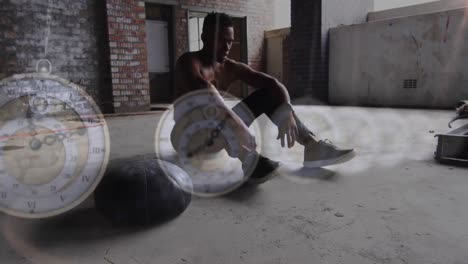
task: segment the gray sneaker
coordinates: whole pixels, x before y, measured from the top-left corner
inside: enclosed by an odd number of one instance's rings
[[[352,149],[341,149],[334,145],[331,141],[327,140],[320,140],[322,141],[310,143],[305,145],[304,156],[304,161],[303,163],[304,167],[312,168],[316,168],[321,167],[343,163],[350,160],[355,157],[355,151]]]

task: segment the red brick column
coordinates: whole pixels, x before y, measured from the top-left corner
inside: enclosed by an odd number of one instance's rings
[[[112,84],[114,108],[115,112],[125,112],[146,111],[150,109],[149,83],[149,76],[147,66],[147,60],[145,24],[145,2],[140,0],[107,0],[107,17],[109,38],[110,54],[110,60],[112,76]]]
[[[175,45],[176,51],[176,59],[177,59],[186,52],[189,51],[188,38],[188,29],[187,10],[177,7],[176,10],[176,17],[175,21],[176,21],[175,27],[176,41],[176,47]]]

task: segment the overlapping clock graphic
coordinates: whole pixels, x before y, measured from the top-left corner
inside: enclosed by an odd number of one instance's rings
[[[78,86],[66,80],[47,73],[34,73],[17,75],[0,81],[0,210],[11,215],[28,218],[40,218],[54,216],[70,210],[86,199],[96,187],[103,175],[108,162],[110,146],[107,125],[99,109],[92,99]]]
[[[242,159],[238,158],[242,147],[230,122],[223,119],[223,111],[213,94],[207,90],[198,90],[186,94],[178,99],[162,116],[157,127],[155,137],[155,150],[158,158],[169,161],[176,164],[186,171],[193,183],[193,187],[190,191],[199,196],[207,197],[221,195],[231,192],[243,184],[248,178],[255,168],[258,160],[258,152],[261,148],[261,132],[257,123],[253,123],[248,130],[254,135],[257,147],[250,155],[242,155]],[[254,119],[252,114],[247,107],[241,105],[238,115],[243,119]],[[227,105],[238,103],[238,100],[227,101]],[[221,149],[216,147],[221,142],[225,147]]]

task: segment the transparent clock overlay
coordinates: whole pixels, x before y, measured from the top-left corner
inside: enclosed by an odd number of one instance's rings
[[[156,155],[159,159],[175,164],[184,170],[192,180],[193,188],[184,190],[197,196],[208,197],[223,195],[233,191],[239,187],[249,178],[256,166],[258,159],[258,155],[247,155],[242,162],[238,157],[240,144],[235,133],[228,123],[222,125],[221,112],[208,91],[204,90],[199,90],[187,94],[181,97],[164,112],[157,126],[155,134],[155,149]],[[256,145],[256,154],[260,154],[262,147],[262,137],[259,123],[255,120],[249,128],[250,133],[255,137]],[[209,146],[205,148],[202,146],[207,146],[215,133],[216,133],[215,142],[223,141],[229,148],[229,154],[227,149],[221,149],[209,150]],[[240,100],[228,94],[223,94],[227,106],[231,108],[238,104]],[[239,116],[243,119],[255,119],[247,107],[243,104]],[[219,133],[214,132],[218,127]]]
[[[75,207],[87,198],[93,191],[102,178],[108,163],[110,151],[109,134],[106,122],[96,103],[82,88],[64,79],[45,73],[15,75],[0,81],[0,210],[11,215],[27,218],[42,218],[61,214]]]

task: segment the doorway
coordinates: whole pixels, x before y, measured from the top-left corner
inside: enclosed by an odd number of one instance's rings
[[[174,99],[173,87],[174,85],[173,71],[174,67],[173,46],[173,6],[151,3],[145,3],[146,15],[146,37],[147,53],[150,93],[150,101],[152,105],[159,104],[166,104],[171,103]]]

